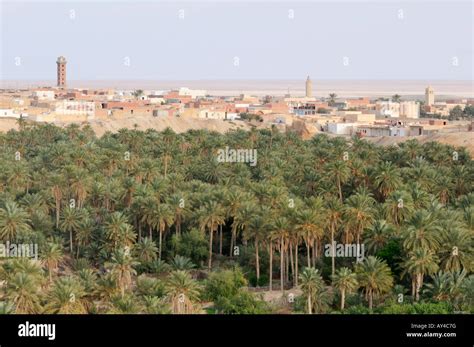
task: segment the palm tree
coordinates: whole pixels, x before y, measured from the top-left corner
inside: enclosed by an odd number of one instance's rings
[[[385,210],[386,218],[392,223],[397,226],[398,226],[411,216],[414,210],[414,206],[413,201],[411,196],[408,192],[402,191],[393,191],[388,197],[383,205]]]
[[[210,271],[212,267],[212,258],[213,238],[213,234],[217,229],[217,227],[225,222],[225,212],[220,204],[213,200],[206,200],[203,207],[199,210],[199,220],[200,228],[203,232],[206,228],[209,233],[209,249],[208,270]]]
[[[367,230],[365,237],[366,242],[368,249],[368,251],[375,254],[379,251],[385,246],[392,236],[395,230],[393,226],[382,219],[377,219]]]
[[[269,225],[267,217],[264,216],[265,212],[262,211],[251,219],[244,235],[245,239],[254,239],[255,257],[255,265],[256,273],[257,287],[259,284],[260,276],[260,272],[259,249],[261,240],[265,238],[267,233],[269,232]]]
[[[346,163],[341,158],[330,163],[327,168],[328,173],[335,181],[339,194],[339,198],[342,204],[343,201],[342,185],[348,181],[350,177],[350,169]]]
[[[383,200],[392,192],[400,187],[402,183],[398,168],[397,168],[390,162],[382,162],[377,168],[375,172],[374,182],[377,188],[378,193]]]
[[[243,201],[241,208],[237,210],[233,218],[231,230],[231,243],[233,247],[235,247],[238,233],[239,230],[245,230],[248,226],[250,220],[254,214],[257,208],[257,204],[254,202],[250,196],[248,196],[248,199]],[[230,251],[231,256],[233,256],[234,248],[231,248]]]
[[[162,243],[163,235],[165,231],[173,223],[174,217],[173,213],[168,204],[159,204],[156,208],[151,218],[151,224],[154,228],[158,230],[159,234],[158,258],[161,259],[162,255]]]
[[[177,255],[171,260],[170,264],[171,266],[174,270],[181,270],[188,271],[194,268],[195,266],[189,258],[183,256]]]
[[[314,247],[314,241],[322,239],[324,231],[321,221],[320,215],[320,211],[316,211],[312,209],[304,209],[297,214],[296,220],[296,224],[295,229],[303,239],[306,244],[307,252],[307,266],[311,267],[310,253],[311,247]]]
[[[62,212],[61,219],[59,227],[64,232],[69,233],[70,247],[70,253],[73,254],[73,234],[80,228],[80,224],[83,217],[80,210],[75,208],[67,207]]]
[[[0,239],[5,241],[17,239],[16,238],[19,234],[27,232],[31,230],[29,217],[27,212],[25,211],[14,202],[7,201],[2,209],[0,207]]]
[[[13,277],[8,280],[6,288],[6,298],[15,305],[15,313],[20,314],[32,314],[39,313],[41,308],[40,301],[38,293],[39,289],[39,284],[37,279],[35,276],[22,272],[18,272]]]
[[[340,292],[341,298],[341,303],[340,307],[341,311],[344,310],[345,304],[345,297],[346,293],[350,293],[357,289],[358,285],[357,279],[357,275],[348,268],[344,267],[338,270],[336,274],[332,277],[333,285]]]
[[[378,258],[373,256],[369,256],[360,263],[356,265],[357,278],[360,285],[362,287],[369,305],[369,309],[372,310],[374,297],[379,296],[390,291],[390,290],[393,285],[393,279],[390,269],[386,263]]]
[[[330,106],[334,105],[337,97],[337,94],[333,93],[330,93],[329,96],[330,102],[329,100],[329,105],[332,105]]]
[[[187,211],[185,207],[186,206],[184,202],[186,200],[179,194],[174,194],[168,199],[168,203],[172,210],[174,215],[174,220],[173,222],[175,226],[177,236],[181,234],[181,226],[184,221],[185,216]]]
[[[72,277],[63,277],[61,278],[57,279],[48,295],[48,302],[44,309],[47,313],[62,314],[85,314],[87,312],[84,300],[85,292],[83,287],[77,280]]]
[[[60,217],[61,209],[61,200],[63,196],[63,180],[62,176],[58,173],[54,173],[56,174],[51,175],[49,184],[50,184],[51,193],[55,201],[56,223],[56,228],[60,227],[59,226]]]
[[[438,233],[439,233],[439,227],[432,218],[432,216],[427,210],[421,210],[415,212],[411,219],[409,220],[405,230],[402,234],[403,246],[407,251],[413,251],[421,248],[433,251],[437,251],[440,245]]]
[[[449,272],[473,269],[474,260],[473,237],[473,233],[467,228],[465,223],[463,222],[461,213],[453,212],[452,213],[448,212],[440,222],[441,233],[440,238],[440,248],[438,252],[441,262],[441,267],[446,271],[451,271]]]
[[[144,91],[140,89],[135,90],[132,94],[136,99],[138,99],[142,96],[144,95]]]
[[[396,94],[392,96],[392,101],[395,102],[400,102],[401,100],[401,96],[397,94]]]
[[[318,270],[312,267],[307,267],[301,272],[300,277],[300,284],[303,295],[306,299],[307,313],[312,314],[313,312],[318,313],[322,312],[327,305],[327,293],[323,279]]]
[[[194,313],[198,310],[194,303],[199,300],[200,292],[200,287],[196,281],[192,279],[189,273],[181,270],[177,270],[170,273],[170,274],[166,282],[166,295],[172,307],[172,312],[176,314],[185,314]]]
[[[237,228],[240,226],[237,220],[237,214],[242,205],[245,201],[245,197],[242,191],[236,187],[235,190],[233,189],[228,192],[225,198],[225,206],[227,206],[226,213],[227,218],[232,218],[233,220],[231,232],[231,236],[230,249],[229,253],[231,257],[233,254],[234,246],[236,239]]]
[[[63,253],[62,246],[56,243],[52,242],[48,242],[43,252],[42,257],[42,262],[48,271],[49,277],[49,281],[52,282],[52,276],[53,272],[57,271],[59,264],[63,258]]]
[[[135,248],[136,254],[138,258],[141,262],[148,263],[152,261],[156,260],[158,251],[158,249],[155,244],[151,239],[147,238],[143,238],[136,244]]]
[[[120,249],[113,252],[112,257],[110,262],[105,264],[107,269],[109,269],[116,280],[121,292],[122,298],[125,294],[126,290],[130,289],[132,282],[132,276],[137,274],[133,267],[138,264],[126,251]]]
[[[284,217],[280,217],[275,220],[272,227],[274,231],[273,234],[275,239],[277,239],[279,243],[280,263],[280,288],[283,293],[284,291],[285,259],[285,253],[288,246],[287,240],[288,240],[291,228],[288,220]]]
[[[329,228],[331,236],[331,245],[334,245],[336,231],[341,221],[343,211],[343,207],[340,201],[336,197],[332,197],[326,200],[326,206],[325,206],[327,217],[327,224]],[[332,271],[332,275],[336,274],[335,273],[335,256],[334,251],[331,255]]]
[[[113,212],[107,220],[104,225],[104,229],[106,234],[107,239],[113,243],[113,249],[116,249],[120,247],[131,247],[135,240],[136,235],[133,230],[133,227],[129,224],[126,216],[120,212]]]
[[[345,243],[348,243],[355,237],[357,244],[360,244],[360,239],[364,230],[372,224],[374,217],[374,208],[375,200],[370,195],[365,192],[358,192],[347,199],[344,209],[344,214],[346,218],[347,224]],[[352,229],[353,233],[350,232]]]
[[[423,279],[425,275],[430,275],[434,273],[438,270],[438,264],[437,266],[438,258],[429,250],[424,248],[420,248],[414,250],[410,255],[403,265],[405,269],[405,273],[411,274],[412,278],[412,295],[417,302],[419,299],[419,293],[421,288],[423,284]]]

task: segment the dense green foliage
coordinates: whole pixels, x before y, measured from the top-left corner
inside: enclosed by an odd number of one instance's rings
[[[210,312],[233,313],[308,312],[448,313],[459,311],[473,311],[474,294],[474,165],[466,150],[433,142],[421,145],[415,139],[391,147],[379,147],[359,139],[347,140],[318,135],[306,142],[291,132],[282,135],[276,129],[228,132],[190,131],[184,133],[125,130],[96,137],[90,128],[73,125],[63,128],[22,123],[21,130],[0,134],[0,242],[38,244],[39,261],[22,258],[0,258],[0,313],[181,313]],[[217,162],[217,151],[226,147],[237,149],[257,149],[258,161],[255,166],[240,162]],[[364,246],[364,258],[328,253],[326,248],[333,243]],[[281,298],[267,302],[256,293],[263,290],[272,294],[282,292]]]

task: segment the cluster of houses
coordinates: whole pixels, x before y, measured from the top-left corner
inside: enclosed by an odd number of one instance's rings
[[[209,95],[205,90],[194,90],[187,88],[164,91],[147,91],[137,90],[133,91],[106,89],[95,90],[87,89],[39,88],[31,90],[0,90],[0,118],[25,118],[39,122],[84,122],[98,120],[116,119],[139,116],[159,117],[181,117],[230,121],[239,120],[242,114],[258,115],[261,122],[291,125],[292,120],[297,119],[314,124],[321,131],[339,135],[356,135],[362,137],[395,136],[419,136],[443,127],[448,127],[448,121],[440,119],[420,118],[420,102],[414,101],[371,99],[367,97],[344,99],[327,98],[319,99],[312,97],[310,93],[303,97],[296,97],[289,95],[278,97],[271,96],[259,97],[244,94],[226,97]],[[428,104],[422,106],[430,110],[444,105],[448,110],[452,105],[473,104],[473,100],[455,100],[444,102],[443,105],[435,104],[432,90],[427,91]]]

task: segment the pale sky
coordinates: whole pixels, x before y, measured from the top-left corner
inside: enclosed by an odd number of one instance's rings
[[[301,79],[309,75],[314,79],[344,79],[473,80],[473,6],[471,1],[344,1],[331,2],[319,1],[292,2],[288,1],[263,1],[256,3],[237,1],[196,1],[192,2],[162,1],[133,2],[125,1],[89,1],[81,3],[70,1],[1,1],[1,80],[55,80],[56,57],[63,55],[68,59],[68,80],[105,80],[150,79],[173,80],[214,79]]]

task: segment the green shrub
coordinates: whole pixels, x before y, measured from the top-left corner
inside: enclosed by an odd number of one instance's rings
[[[215,303],[215,307],[219,313],[230,314],[262,314],[269,313],[270,310],[268,306],[265,301],[257,299],[252,293],[242,290],[240,290],[237,294],[230,297],[222,297],[217,299]]]
[[[205,294],[207,299],[211,301],[216,301],[221,298],[230,298],[238,294],[242,287],[246,286],[247,282],[240,268],[237,267],[232,270],[223,270],[211,273],[206,283],[205,288]]]
[[[177,255],[183,256],[191,259],[194,264],[200,264],[207,259],[208,255],[208,242],[205,235],[196,229],[192,229],[192,230],[186,233],[182,233],[181,235],[173,235],[171,239],[172,255],[173,257]]]

